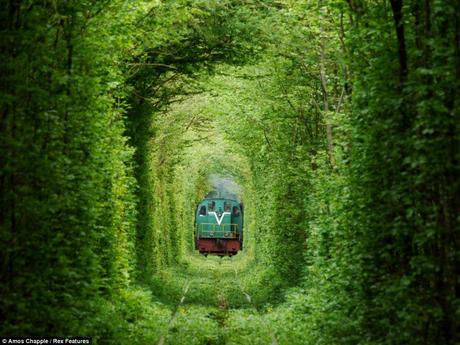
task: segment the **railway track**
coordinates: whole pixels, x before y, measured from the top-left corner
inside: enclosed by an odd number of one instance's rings
[[[167,331],[168,333],[170,329],[172,324],[173,324],[177,317],[177,313],[181,305],[184,303],[185,299],[190,287],[190,282],[186,282],[182,290],[182,294],[180,299],[174,310],[173,314],[172,314],[167,326]],[[157,344],[158,345],[164,345],[165,343],[167,334],[163,334],[160,338]]]
[[[235,274],[235,279],[236,283],[244,296],[248,304],[252,306],[259,316],[263,315],[261,311],[258,306],[254,303],[250,295],[247,291],[245,291],[243,286],[241,283],[241,281],[237,267],[233,264],[233,270]],[[269,325],[267,323],[267,329],[269,330],[269,334],[271,338],[271,345],[279,345],[279,343],[274,332],[273,332],[269,329]],[[232,261],[232,259],[230,256],[230,261]]]
[[[210,312],[210,318],[217,322],[219,329],[219,338],[218,343],[222,344],[226,343],[226,322],[233,303],[238,304],[233,307],[237,309],[242,308],[241,302],[237,302],[236,297],[239,293],[244,300],[244,304],[249,307],[263,320],[263,312],[243,286],[240,274],[231,257],[230,260],[226,262],[222,260],[210,263],[206,266],[199,268],[199,273],[206,275],[213,287],[213,294],[215,297],[215,311]],[[168,322],[166,329],[156,344],[159,345],[165,345],[175,340],[170,339],[171,333],[177,323],[181,308],[190,293],[193,301],[194,289],[200,286],[194,286],[197,282],[193,280],[189,280],[183,285],[182,292]],[[280,345],[274,332],[270,330],[268,322],[262,321],[266,322],[265,329],[271,340],[270,345]],[[229,287],[234,286],[231,296],[229,294]],[[234,279],[231,279],[233,271]]]

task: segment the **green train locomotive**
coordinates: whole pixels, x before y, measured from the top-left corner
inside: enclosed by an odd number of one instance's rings
[[[242,204],[235,200],[222,198],[206,198],[197,205],[195,217],[195,247],[201,254],[205,255],[232,256],[237,254],[239,250],[243,250],[243,208]]]

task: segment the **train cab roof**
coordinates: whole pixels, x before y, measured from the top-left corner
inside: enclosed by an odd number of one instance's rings
[[[230,201],[238,203],[241,203],[238,200],[229,198],[217,197],[213,197],[211,198],[204,198],[201,202],[209,201],[209,200],[213,201],[217,200]]]
[[[227,203],[240,207],[242,206],[242,203],[239,201],[235,199],[223,198],[205,198],[201,200],[197,205],[199,208],[199,206],[211,203],[216,204],[220,204]]]

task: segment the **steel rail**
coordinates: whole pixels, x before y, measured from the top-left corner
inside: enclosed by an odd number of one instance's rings
[[[238,270],[236,266],[232,266],[235,274],[236,282],[246,299],[249,304],[254,308],[259,316],[262,316],[262,314],[258,307],[256,306],[252,300],[251,296],[245,291],[241,283]],[[267,330],[268,328],[271,339],[271,345],[279,345],[279,343],[274,332],[273,332],[267,327]],[[231,256],[229,260],[233,261]]]
[[[168,334],[172,324],[175,320],[176,320],[178,311],[180,306],[182,305],[185,300],[187,292],[189,291],[190,283],[189,281],[185,283],[183,288],[181,297],[178,304],[177,304],[171,317],[167,325],[167,332]],[[166,335],[164,333],[160,338],[157,344],[158,345],[164,345],[166,340]]]

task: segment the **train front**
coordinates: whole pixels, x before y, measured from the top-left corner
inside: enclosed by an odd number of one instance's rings
[[[206,255],[232,256],[236,254],[242,249],[243,229],[243,215],[241,205],[235,200],[219,198],[206,198],[197,206],[195,221],[196,226],[195,233],[195,245],[201,254]]]

